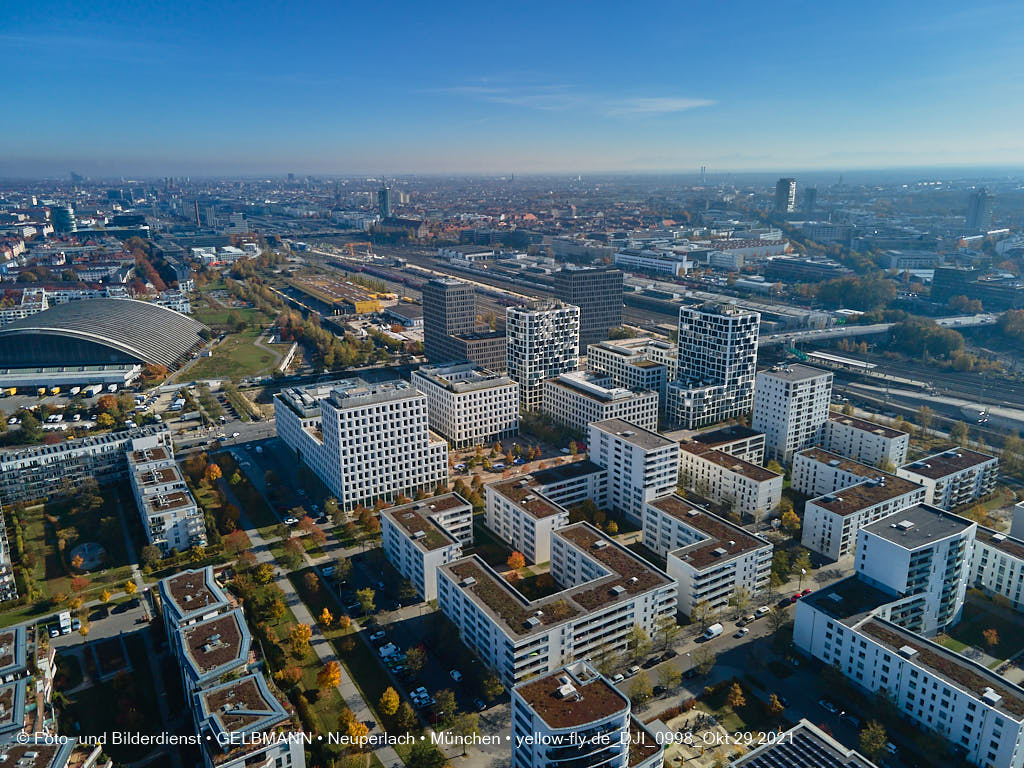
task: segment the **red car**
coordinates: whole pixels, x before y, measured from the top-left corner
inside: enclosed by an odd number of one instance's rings
[[[800,594],[801,597],[805,596],[809,594],[813,591],[811,588],[805,588]]]
[[[800,593],[796,593],[790,598],[790,602],[791,604],[796,602],[801,598],[801,594]]]

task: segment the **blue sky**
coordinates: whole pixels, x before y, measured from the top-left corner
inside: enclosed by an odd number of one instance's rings
[[[745,2],[553,2],[483,3],[323,2],[115,3],[54,1],[6,4],[0,29],[0,73],[8,99],[0,131],[0,175],[64,174],[71,168],[95,175],[330,173],[499,173],[622,171],[764,170],[843,169],[938,165],[1024,165],[1024,19],[1016,2]]]

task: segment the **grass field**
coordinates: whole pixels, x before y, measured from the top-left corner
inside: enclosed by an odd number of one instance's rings
[[[250,327],[239,333],[231,334],[213,348],[211,357],[199,358],[188,370],[188,378],[195,379],[220,378],[238,378],[269,373],[282,357],[278,354],[255,344],[261,333],[259,327]]]
[[[970,647],[978,647],[990,655],[1001,660],[1007,659],[1024,649],[1024,636],[1021,635],[1020,622],[990,607],[986,598],[968,595],[960,622],[947,633],[938,637],[937,641],[944,646],[960,653]],[[982,633],[989,628],[997,630],[999,641],[995,646],[989,647]]]

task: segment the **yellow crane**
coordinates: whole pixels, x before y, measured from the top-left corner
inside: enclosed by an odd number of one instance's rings
[[[373,243],[367,242],[350,242],[343,244],[342,247],[348,250],[349,256],[354,259],[356,256],[355,251],[356,247],[366,246],[366,256],[373,256],[371,249]]]

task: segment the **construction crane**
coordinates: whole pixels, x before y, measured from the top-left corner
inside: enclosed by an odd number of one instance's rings
[[[374,256],[371,249],[372,245],[370,242],[350,242],[343,244],[342,247],[348,250],[349,256],[354,259],[356,255],[355,252],[355,248],[358,247],[365,246],[367,250],[366,251],[366,256]]]

